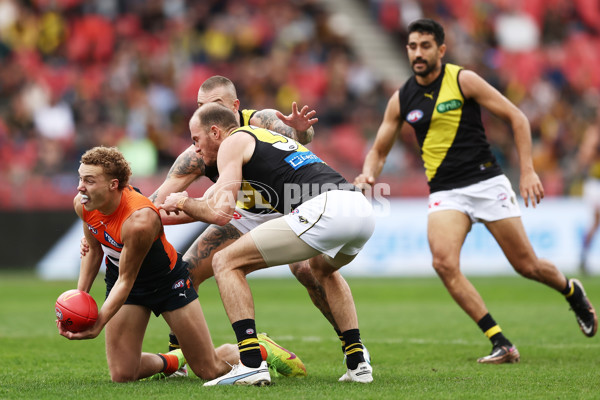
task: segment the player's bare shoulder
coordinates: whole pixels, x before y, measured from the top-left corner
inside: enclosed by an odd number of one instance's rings
[[[149,207],[145,207],[137,210],[132,213],[123,224],[122,230],[122,234],[129,236],[129,238],[145,237],[151,235],[152,238],[159,234],[162,227],[160,216],[155,210]]]
[[[471,98],[475,97],[481,90],[489,86],[485,80],[475,72],[471,70],[465,69],[459,70],[458,81],[459,85],[462,92],[465,98]]]

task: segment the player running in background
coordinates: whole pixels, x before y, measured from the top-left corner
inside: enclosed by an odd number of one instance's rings
[[[593,239],[600,225],[600,121],[589,126],[584,133],[577,157],[577,165],[579,174],[585,172],[585,178],[583,188],[583,199],[591,209],[593,217],[592,222],[585,233],[583,238],[580,259],[580,271],[584,274],[588,274],[587,256]]]
[[[171,194],[160,207],[169,212],[183,212],[194,219],[220,225],[226,225],[233,217],[239,192],[249,183],[263,201],[264,211],[273,208],[283,215],[262,223],[213,256],[213,268],[223,303],[235,333],[240,351],[240,363],[235,365],[229,373],[204,385],[262,385],[270,383],[270,374],[261,360],[257,339],[252,295],[246,279],[248,273],[272,266],[308,259],[313,273],[323,287],[334,317],[345,341],[347,371],[339,380],[366,383],[373,381],[371,366],[365,361],[352,294],[349,287],[337,270],[352,261],[373,233],[374,217],[370,202],[351,184],[301,144],[271,131],[251,126],[238,128],[239,124],[231,110],[218,104],[205,104],[196,111],[190,121],[190,132],[197,151],[207,166],[218,165],[219,177],[209,194],[200,199],[189,198],[185,192]]]
[[[521,174],[520,192],[527,207],[530,201],[533,207],[544,197],[543,187],[532,165],[530,127],[525,115],[511,102],[475,73],[454,65],[441,63],[446,50],[442,25],[430,19],[421,19],[410,24],[407,51],[414,75],[389,100],[372,149],[367,154],[362,173],[354,180],[356,185],[372,185],[381,172],[387,156],[405,120],[413,127],[420,147],[430,190],[428,217],[428,239],[433,258],[433,266],[452,297],[475,322],[490,340],[493,347],[490,355],[477,359],[481,363],[495,363],[518,362],[520,358],[518,350],[506,337],[487,309],[483,300],[475,288],[460,271],[460,250],[473,223],[482,222],[494,237],[513,267],[519,274],[547,285],[564,295],[575,313],[579,326],[586,336],[593,337],[597,329],[597,316],[580,282],[574,279],[568,279],[550,262],[537,257],[524,230],[516,197],[507,178],[502,172],[490,150],[480,116],[480,105],[511,125],[519,157]]]

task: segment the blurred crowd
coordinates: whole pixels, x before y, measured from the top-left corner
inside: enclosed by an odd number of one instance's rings
[[[207,77],[217,74],[230,78],[236,85],[242,109],[275,108],[289,114],[293,100],[316,109],[319,119],[311,148],[350,180],[359,173],[363,158],[374,137],[388,99],[401,82],[383,82],[356,57],[345,33],[317,0],[29,0],[0,0],[0,209],[70,207],[77,182],[78,159],[84,151],[98,144],[119,146],[133,165],[134,181],[145,193],[158,187],[176,156],[190,144],[187,122],[195,107],[197,89]],[[583,130],[595,121],[599,100],[600,78],[600,4],[594,0],[488,0],[357,0],[398,44],[397,50],[405,55],[406,25],[418,17],[435,17],[446,27],[448,50],[447,60],[475,70],[516,103],[528,116],[533,127],[535,164],[550,195],[573,194],[579,171],[572,165]],[[428,192],[413,134],[405,128],[387,164],[382,179],[392,184],[392,195],[423,196]],[[508,174],[518,179],[518,163],[510,131],[502,122],[484,114],[493,149]]]

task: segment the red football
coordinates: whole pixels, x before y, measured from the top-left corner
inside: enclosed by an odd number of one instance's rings
[[[98,316],[98,310],[97,305],[93,297],[86,292],[77,289],[73,289],[65,292],[60,295],[57,300],[55,306],[56,317],[63,325],[66,330],[73,332],[79,332],[87,329],[94,325]]]

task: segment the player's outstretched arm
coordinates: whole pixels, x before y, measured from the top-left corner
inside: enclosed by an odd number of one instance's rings
[[[598,149],[600,145],[600,123],[589,125],[584,132],[576,157],[576,162],[574,166],[574,170],[573,175],[580,177],[585,174],[586,170],[592,165],[598,153]]]
[[[80,271],[77,288],[82,291],[89,292],[98,273],[102,263],[103,251],[99,242],[94,237],[89,230],[86,223],[84,221],[82,226],[87,248],[87,254],[81,258]],[[83,206],[81,203],[81,193],[74,197],[74,207],[78,216],[83,220]]]
[[[260,110],[254,114],[250,121],[251,124],[260,127],[265,128],[284,135],[298,141],[302,144],[307,144],[312,141],[314,134],[314,130],[313,126],[319,119],[315,118],[316,110],[311,110],[306,105],[299,110],[296,101],[292,105],[292,113],[287,116],[276,110],[270,109]]]
[[[379,126],[374,144],[367,154],[363,166],[362,173],[355,178],[354,183],[356,186],[364,190],[369,185],[373,185],[383,169],[386,159],[394,143],[402,125],[400,118],[400,108],[398,92],[397,90],[388,101],[382,122]]]
[[[149,198],[156,206],[161,205],[169,194],[183,191],[189,187],[193,182],[205,174],[205,165],[201,157],[196,153],[193,144],[179,155],[169,171],[165,180],[161,185]],[[162,210],[161,215],[162,224],[167,225],[174,225],[194,222],[194,220],[183,213],[178,214],[172,213],[166,213]]]
[[[191,183],[205,174],[205,165],[202,159],[196,152],[193,145],[192,145],[179,155],[170,169],[165,180],[161,185],[149,198],[156,206],[162,203],[170,193],[179,192],[187,189]]]
[[[513,131],[515,143],[519,157],[521,179],[519,188],[526,207],[531,203],[534,208],[545,195],[542,183],[534,169],[532,155],[532,146],[531,131],[528,119],[522,111],[517,108],[514,104],[477,74],[468,70],[462,70],[459,75],[459,84],[465,98],[472,98],[493,114],[510,124]]]
[[[255,141],[249,134],[238,133],[224,140],[219,149],[217,158],[219,177],[217,181],[202,199],[189,198],[186,192],[174,193],[168,196],[164,203],[158,207],[169,213],[178,213],[183,212],[196,220],[223,226],[229,222],[233,216],[242,178],[242,167],[250,158],[254,151]]]

